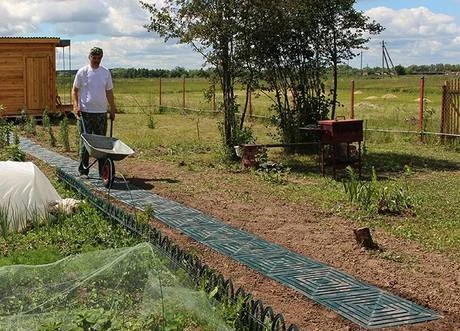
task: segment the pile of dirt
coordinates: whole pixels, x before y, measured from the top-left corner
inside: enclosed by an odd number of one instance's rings
[[[359,110],[376,110],[381,108],[381,107],[375,104],[368,102],[362,101],[364,102],[360,102],[355,105],[355,108]]]
[[[386,94],[382,96],[382,99],[386,100],[389,99],[394,99],[399,98],[395,95],[393,94]]]

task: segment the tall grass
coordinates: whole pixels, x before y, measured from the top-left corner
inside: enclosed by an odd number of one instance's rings
[[[338,99],[341,105],[337,111],[337,115],[349,118],[351,105],[351,81],[355,81],[355,92],[354,99],[355,117],[366,120],[369,128],[375,128],[394,129],[410,131],[418,129],[419,88],[421,76],[400,76],[396,77],[358,76],[351,77],[347,76],[339,78],[338,93]],[[116,79],[115,84],[115,91],[118,107],[123,113],[139,113],[147,111],[159,112],[160,95],[159,78],[148,79],[138,78],[136,79]],[[425,78],[425,115],[426,119],[425,126],[426,130],[435,132],[439,131],[440,121],[440,110],[442,90],[442,85],[452,77],[441,75],[430,75]],[[185,91],[186,109],[191,109],[211,111],[213,107],[212,102],[205,98],[205,91],[209,90],[210,82],[203,78],[187,78],[185,82]],[[183,78],[162,78],[161,106],[182,110],[183,106]],[[270,94],[257,91],[252,95],[252,104],[255,115],[269,117],[273,115],[269,109],[272,102]],[[243,86],[236,86],[237,101],[241,104],[245,101],[245,91]],[[218,104],[222,102],[219,86],[216,86],[216,103]],[[332,87],[330,78],[326,82],[326,91]],[[133,97],[137,100],[133,104]]]
[[[363,161],[363,177],[369,181],[372,177],[372,167],[378,173],[380,187],[389,187],[395,183],[407,189],[407,196],[416,201],[408,215],[388,215],[376,213],[362,216],[362,212],[350,207],[341,182],[320,175],[315,157],[300,155],[285,155],[281,149],[268,149],[268,159],[286,165],[291,171],[284,177],[282,186],[274,182],[261,181],[255,173],[234,173],[235,166],[229,168],[219,161],[218,154],[220,143],[218,124],[222,119],[222,114],[195,113],[181,110],[159,112],[158,108],[151,114],[155,125],[153,129],[148,127],[148,116],[133,103],[132,94],[142,106],[144,101],[158,103],[158,82],[153,80],[116,80],[115,91],[119,105],[126,98],[126,113],[118,114],[114,126],[114,136],[121,139],[135,150],[137,158],[156,162],[173,171],[181,164],[191,165],[190,171],[218,172],[223,181],[231,181],[242,187],[251,182],[257,183],[257,190],[268,196],[274,196],[297,203],[310,203],[319,209],[338,214],[383,229],[398,236],[413,239],[428,247],[442,251],[449,250],[460,257],[460,209],[458,204],[460,180],[460,155],[458,145],[453,147],[441,145],[436,137],[427,139],[424,144],[420,143],[418,135],[366,131]],[[368,128],[374,127],[399,130],[417,130],[419,76],[389,78],[355,77],[342,78],[339,83],[339,99],[343,104],[338,113],[348,117],[350,98],[350,81],[355,78],[356,95],[356,117],[364,119]],[[427,105],[432,111],[425,124],[428,130],[437,131],[442,84],[449,76],[428,76],[425,81]],[[270,143],[276,139],[276,128],[261,121],[247,121],[254,131],[257,143]],[[175,97],[181,109],[182,79],[165,81],[162,98],[165,105]],[[209,181],[199,181],[192,187],[177,183],[167,189],[191,192],[219,190],[227,185],[215,185]],[[204,80],[197,80],[187,85],[195,95],[197,103],[205,101],[200,90],[207,88],[208,82]],[[270,115],[267,109],[270,100],[262,94],[257,98],[253,97],[256,114]],[[402,180],[407,165],[414,173]],[[191,102],[192,96],[187,94],[186,102]],[[385,197],[390,198],[388,188]],[[199,131],[196,127],[199,119]],[[70,130],[76,129],[71,125]]]

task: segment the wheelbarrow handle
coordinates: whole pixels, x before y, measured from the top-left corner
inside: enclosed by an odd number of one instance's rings
[[[83,133],[86,133],[86,129],[83,118],[84,117],[80,116],[79,120],[81,123],[81,125],[83,129]],[[113,137],[113,119],[110,119],[110,137]]]
[[[81,116],[80,115],[79,120],[81,124],[81,128],[82,126],[83,132],[81,132],[86,134],[86,129],[85,124],[83,118],[83,116]]]

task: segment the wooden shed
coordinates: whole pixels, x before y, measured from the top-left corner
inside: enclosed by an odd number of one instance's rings
[[[65,44],[58,38],[51,38],[37,37],[33,38],[17,37],[0,37],[0,103],[3,109],[1,116],[11,117],[20,115],[24,108],[29,115],[39,116],[42,115],[45,108],[51,113],[60,112],[68,109],[60,104],[57,93],[56,78],[56,47],[68,46],[71,43],[67,39]]]

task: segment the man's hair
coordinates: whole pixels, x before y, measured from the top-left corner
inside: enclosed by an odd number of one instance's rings
[[[90,57],[92,55],[100,56],[103,56],[103,50],[101,48],[97,47],[92,47],[89,53]]]

